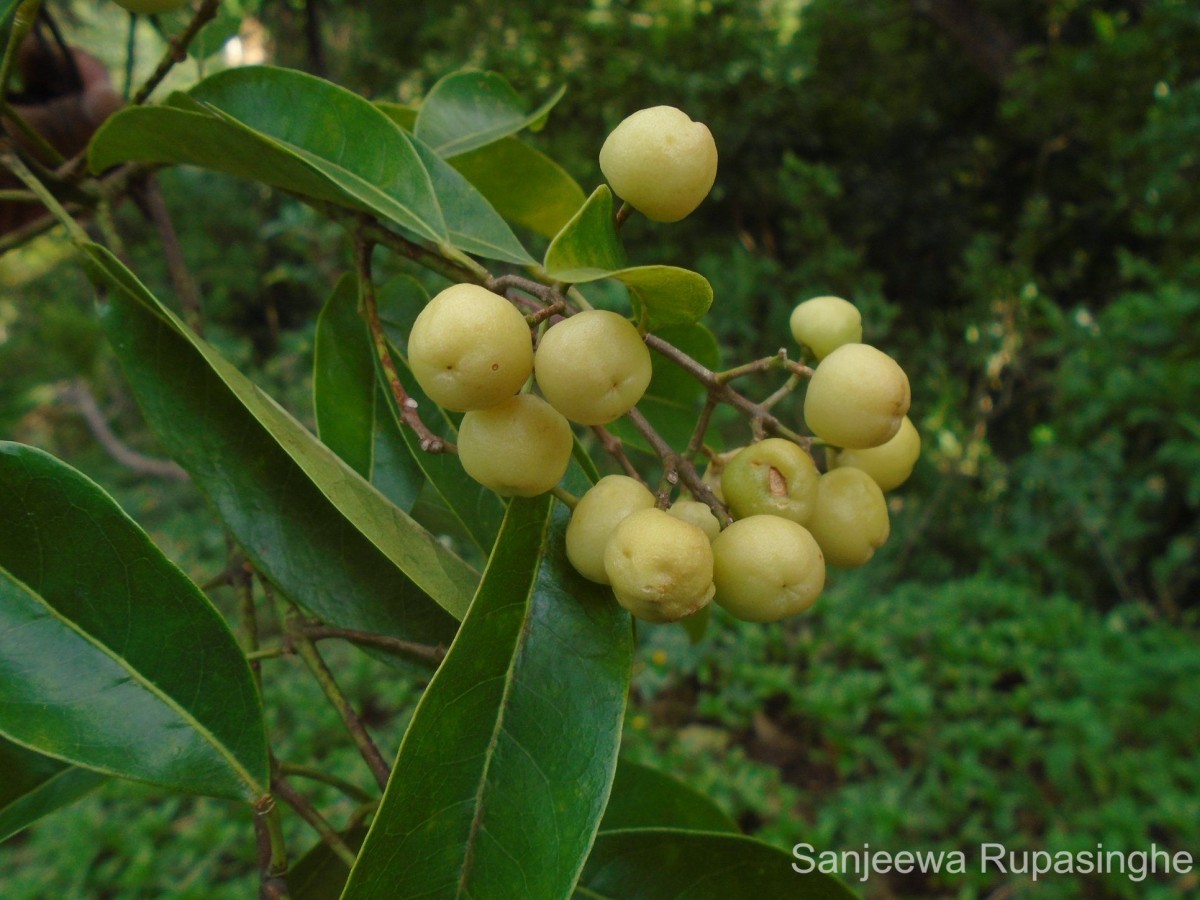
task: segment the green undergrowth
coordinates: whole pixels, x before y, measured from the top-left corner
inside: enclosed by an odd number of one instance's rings
[[[707,641],[692,647],[679,629],[648,629],[628,732],[629,750],[642,760],[667,768],[714,797],[749,830],[783,847],[805,841],[820,850],[963,850],[969,862],[964,876],[875,876],[867,886],[869,896],[945,896],[1030,887],[1021,877],[979,873],[979,845],[999,842],[1009,850],[1150,850],[1151,843],[1175,853],[1200,847],[1200,774],[1193,755],[1200,738],[1200,649],[1194,633],[1149,621],[1134,607],[1099,615],[1064,596],[1046,596],[982,577],[933,586],[910,584],[875,594],[848,576],[821,600],[814,614],[785,629],[742,624],[720,616]],[[1052,876],[1037,883],[1037,896],[1176,897],[1186,883],[1108,877]]]

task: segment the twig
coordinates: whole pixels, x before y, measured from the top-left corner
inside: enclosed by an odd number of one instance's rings
[[[325,844],[349,867],[353,867],[356,861],[356,855],[346,844],[337,832],[304,795],[295,789],[281,773],[277,773],[272,780],[272,787],[275,793],[289,805],[302,819],[316,830]]]
[[[138,474],[186,482],[189,478],[186,471],[172,461],[145,456],[130,448],[115,434],[97,403],[89,387],[83,381],[77,380],[59,389],[59,398],[74,405],[83,418],[94,438],[113,459]]]
[[[260,875],[260,898],[286,898],[289,892],[284,878],[288,868],[288,861],[279,809],[272,794],[266,794],[254,804],[254,823],[258,852]]]
[[[276,760],[279,773],[304,778],[321,782],[336,788],[344,794],[363,803],[377,802],[378,798],[357,785],[317,768],[298,764],[287,763]]]
[[[187,57],[187,48],[204,26],[216,16],[221,0],[203,0],[193,17],[182,32],[169,40],[167,50],[154,71],[138,90],[132,100],[132,105],[140,105],[145,103],[153,92],[176,64],[183,62]]]
[[[710,487],[703,482],[690,459],[674,451],[658,433],[640,411],[635,407],[627,414],[631,423],[646,440],[662,460],[664,468],[663,482],[658,490],[658,504],[665,508],[669,503],[669,489],[682,481],[696,499],[709,505],[720,521],[729,522],[731,518],[727,508],[715,495]]]
[[[402,421],[417,433],[421,450],[431,453],[456,452],[456,447],[430,430],[417,413],[417,401],[410,397],[401,382],[389,349],[387,340],[378,312],[375,289],[371,272],[371,257],[375,244],[361,233],[356,236],[355,247],[356,266],[362,311],[367,323],[384,376],[395,402]]]
[[[176,292],[185,321],[197,334],[203,336],[204,322],[203,301],[188,267],[180,241],[156,178],[151,173],[134,188],[134,195],[143,214],[157,229],[169,275]]]
[[[372,632],[322,625],[307,624],[301,627],[304,635],[314,641],[332,638],[338,638],[360,644],[366,644],[407,656],[436,668],[444,658],[446,653],[446,647],[422,644]]]
[[[645,482],[640,473],[628,457],[624,450],[624,445],[621,439],[602,426],[592,426],[592,431],[597,437],[603,449],[616,460],[626,474],[644,484]]]

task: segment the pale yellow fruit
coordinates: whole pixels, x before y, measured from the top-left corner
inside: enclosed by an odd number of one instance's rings
[[[827,563],[835,567],[850,568],[864,565],[886,541],[890,533],[890,524],[887,506],[882,490],[866,472],[855,468],[841,468],[822,474],[818,487],[816,507],[807,526],[821,548]]]
[[[692,121],[682,110],[668,106],[658,106],[640,110],[626,118],[609,134],[600,151],[599,161],[602,172],[615,193],[648,218],[660,222],[674,222],[686,217],[705,199],[714,184],[717,168],[717,149],[712,134],[704,124]]]
[[[488,408],[466,412],[461,422],[458,438],[458,455],[467,475],[502,496],[536,496],[553,488],[567,471],[573,445],[573,433],[566,419],[539,397],[528,394],[518,394]]]
[[[415,319],[408,342],[408,362],[418,383],[433,402],[447,409],[461,411],[482,409],[507,399],[520,390],[532,372],[533,352],[531,333],[523,315],[509,301],[478,285],[463,283],[443,290],[428,303]]]
[[[713,543],[715,602],[736,618],[754,622],[773,622],[805,611],[816,602],[825,584],[825,564],[820,547],[806,528],[791,520],[772,515],[754,515],[734,522],[725,528]]]
[[[636,327],[622,316],[606,310],[589,310],[559,321],[546,330],[539,343],[534,359],[535,378],[544,397],[569,420],[586,425],[605,424],[625,414],[641,399],[651,380],[652,368],[650,353]]]
[[[832,468],[852,467],[866,472],[885,492],[893,490],[903,484],[910,476],[921,451],[921,437],[908,416],[903,419],[897,434],[887,442],[877,447],[864,449],[842,450],[830,454],[830,464]]]
[[[582,496],[572,512],[565,536],[566,552],[569,560],[576,570],[587,579],[603,584],[610,584],[604,568],[604,550],[614,530],[631,512],[654,507],[655,495],[637,479],[622,475],[609,475],[602,478]]]
[[[811,513],[819,475],[811,456],[796,444],[781,438],[769,438],[745,448],[726,464],[721,477],[722,496],[736,519],[759,514],[778,515],[804,525]]]
[[[616,528],[606,547],[604,558],[605,569],[618,602],[636,617],[652,622],[676,621],[696,612],[710,602],[714,593],[712,544],[701,529],[655,508],[632,512]]]
[[[862,341],[862,323],[860,311],[849,302],[836,296],[819,296],[802,302],[795,307],[790,317],[790,329],[797,343],[809,347],[819,361],[838,347],[848,343],[858,343]]]
[[[720,524],[716,516],[707,504],[692,499],[678,499],[668,510],[669,514],[698,527],[712,540],[720,533]]]
[[[839,346],[819,363],[808,385],[804,403],[804,418],[812,432],[827,443],[842,448],[859,449],[883,445],[896,434],[909,408],[911,397],[909,381],[902,368],[891,358],[874,347],[859,342]]]

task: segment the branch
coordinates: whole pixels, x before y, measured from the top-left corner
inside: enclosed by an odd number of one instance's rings
[[[168,49],[152,74],[136,93],[132,100],[132,105],[143,105],[153,92],[176,64],[183,62],[187,57],[187,48],[204,26],[215,17],[222,0],[203,0],[190,22],[180,34],[170,39]]]
[[[185,470],[172,461],[145,456],[130,448],[115,434],[97,403],[89,387],[80,379],[59,388],[59,398],[75,406],[83,418],[94,438],[111,457],[137,474],[186,482],[190,478]]]
[[[445,647],[422,644],[372,632],[328,626],[321,624],[307,624],[301,627],[304,635],[314,641],[332,638],[339,638],[359,644],[365,644],[401,654],[435,668],[441,663],[447,652]]]
[[[294,788],[281,772],[277,772],[272,781],[272,787],[275,793],[289,805],[302,819],[316,830],[322,840],[347,867],[353,868],[356,861],[356,855],[347,845],[337,832],[304,795]]]

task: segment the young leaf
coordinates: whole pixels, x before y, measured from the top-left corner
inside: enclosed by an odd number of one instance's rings
[[[108,778],[100,773],[72,766],[59,760],[47,757],[0,738],[0,770],[6,774],[0,785],[0,843],[18,833],[49,813],[73,803],[105,782]]]
[[[96,133],[89,149],[89,162],[95,172],[125,161],[191,164],[255,180],[321,200],[370,211],[436,244],[448,240],[448,232],[430,177],[407,135],[369,101],[319,78],[291,70],[260,66],[229,69],[201,81],[187,94],[171,94],[167,106],[132,108],[117,113]]]
[[[565,86],[561,87],[533,112],[525,113],[523,102],[506,79],[496,73],[477,70],[465,70],[442,77],[430,90],[421,105],[415,123],[416,136],[444,158],[457,156],[499,140],[543,120],[565,93]]]
[[[253,801],[266,792],[270,779],[262,708],[248,665],[226,623],[201,591],[155,547],[141,529],[95,483],[45,452],[4,441],[0,445],[0,507],[5,510],[6,526],[0,534],[0,734],[35,751],[99,771],[182,791]]]
[[[791,867],[796,860],[786,852],[755,839],[738,835],[667,829],[634,829],[602,833],[598,835],[575,894],[576,900],[659,900],[663,898],[802,897],[806,900],[852,900],[855,895],[838,879],[818,872],[800,874]]]
[[[103,326],[148,421],[172,456],[191,474],[257,568],[289,596],[332,625],[375,631],[428,644],[448,641],[467,606],[477,577],[472,569],[383,496],[162,306],[119,261],[98,245],[86,245],[93,277],[108,288],[108,304],[100,311]]]
[[[566,283],[585,283],[606,278],[615,278],[627,286],[634,301],[636,318],[645,319],[650,330],[656,331],[666,326],[695,323],[708,311],[713,299],[712,285],[698,273],[677,267],[661,265],[626,267],[624,253],[614,223],[612,192],[606,185],[601,185],[552,241],[545,254],[544,269],[549,276]]]
[[[564,556],[565,508],[545,497],[513,500],[479,591],[456,639],[422,699],[402,743],[393,776],[343,897],[561,897],[570,893],[592,841],[612,780],[631,663],[632,642],[629,620],[608,591],[577,576]]]
[[[740,833],[737,824],[710,799],[677,779],[658,770],[622,758],[618,764],[608,805],[600,825],[601,832],[635,828],[669,828],[702,831]]]

